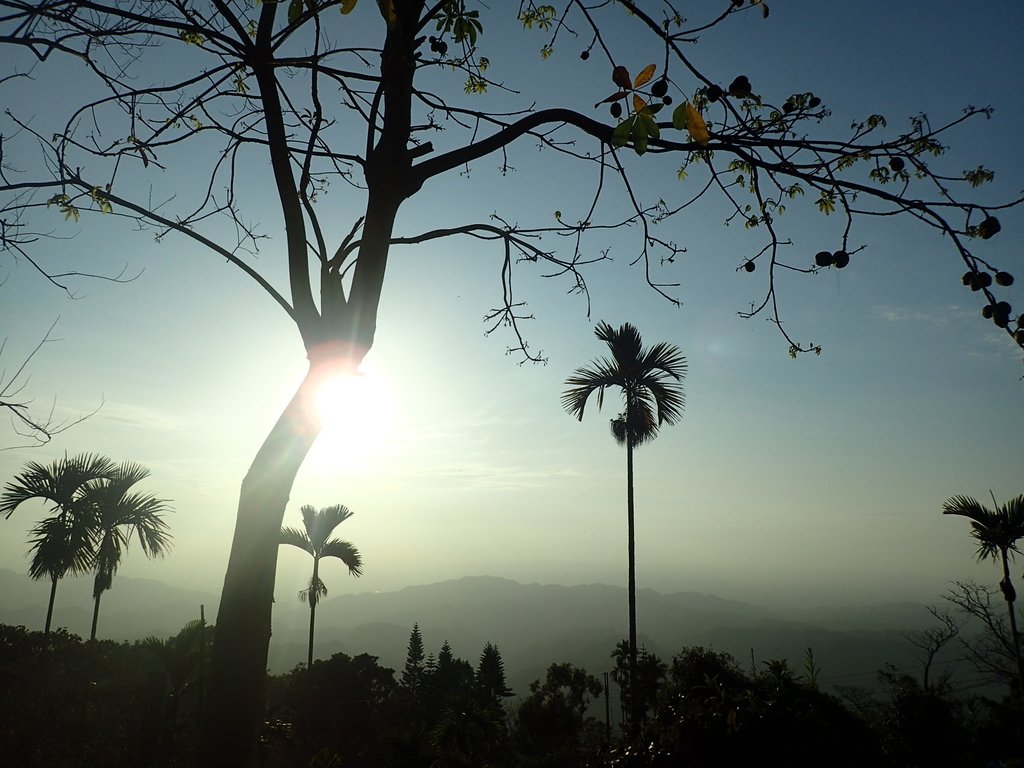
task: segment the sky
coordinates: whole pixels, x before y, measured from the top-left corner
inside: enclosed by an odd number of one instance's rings
[[[517,266],[517,291],[534,317],[522,327],[546,364],[523,364],[506,329],[487,335],[483,316],[500,301],[500,251],[469,239],[392,251],[375,342],[347,416],[324,432],[296,480],[284,524],[300,524],[299,506],[345,504],[356,514],[336,531],[362,551],[365,573],[357,581],[334,563],[321,572],[332,594],[383,590],[484,573],[528,582],[626,584],[625,455],[608,434],[614,403],[578,422],[563,411],[558,397],[570,372],[605,353],[592,331],[597,321],[636,324],[647,343],[675,343],[688,359],[685,417],[636,454],[638,585],[664,591],[701,591],[736,599],[783,604],[914,600],[937,603],[951,579],[999,580],[994,564],[976,564],[967,521],[942,517],[942,501],[957,493],[1002,501],[1023,492],[1019,441],[1024,432],[1021,350],[980,315],[979,299],[959,283],[963,268],[948,243],[915,222],[867,220],[854,227],[851,243],[866,246],[845,271],[787,277],[779,284],[783,317],[796,339],[823,345],[822,355],[789,359],[786,342],[765,318],[736,316],[764,292],[764,273],[736,271],[758,245],[741,227],[725,227],[722,201],[708,197],[692,213],[659,226],[688,251],[658,272],[682,303],[674,307],[646,286],[635,256],[636,232],[614,232],[591,252],[607,247],[609,258],[587,269],[591,305],[540,266]],[[57,318],[55,338],[32,359],[26,391],[62,419],[97,412],[44,447],[20,449],[18,437],[0,422],[0,480],[9,480],[26,463],[87,451],[140,462],[153,472],[144,489],[172,501],[173,552],[152,562],[135,546],[119,573],[217,592],[223,578],[240,482],[257,448],[304,372],[304,353],[285,313],[233,267],[171,236],[159,243],[123,222],[85,216],[76,227],[52,213],[54,238],[36,244],[43,263],[138,276],[128,284],[77,279],[74,300],[39,277],[25,260],[0,253],[0,338],[8,338],[0,365],[9,375]],[[985,199],[1013,197],[1024,184],[1019,39],[1024,13],[1017,3],[991,2],[966,14],[962,3],[775,1],[767,20],[752,12],[705,36],[690,52],[696,64],[724,83],[744,72],[762,95],[812,91],[831,109],[830,131],[844,136],[850,122],[878,111],[899,131],[915,113],[951,120],[967,105],[994,107],[994,115],[951,133],[947,167],[956,173],[983,163],[997,172]],[[582,217],[594,183],[592,170],[565,165],[526,142],[509,158],[516,171],[501,177],[491,158],[428,188],[402,210],[401,234],[499,214],[516,221]],[[610,89],[607,61],[579,61],[580,40],[561,41],[549,61],[540,61],[541,37],[493,22],[484,32],[493,71],[523,96],[490,92],[482,102],[500,108],[518,98],[606,117],[592,106]],[[87,86],[71,66],[3,84],[5,104],[31,115],[43,132]],[[256,264],[277,280],[283,237],[258,169],[247,169],[247,216],[268,234]],[[1023,215],[1000,213],[1003,231],[978,250],[1021,279],[1003,295],[1024,308]],[[796,253],[833,249],[841,223],[794,204],[783,225]],[[26,533],[43,509],[26,506],[0,525],[0,567],[25,571]],[[680,194],[674,164],[652,156],[627,160],[645,195]],[[205,167],[199,154],[156,177],[154,198],[185,197]],[[296,550],[280,552],[277,599],[290,599],[308,577],[309,561]],[[336,230],[343,236],[359,208],[359,196],[341,184],[317,205],[337,205]],[[625,37],[621,62],[635,72],[658,57]],[[358,29],[378,29],[376,9],[363,2],[352,16]]]

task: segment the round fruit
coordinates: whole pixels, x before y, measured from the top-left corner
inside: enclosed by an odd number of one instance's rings
[[[978,273],[977,281],[980,285],[981,288],[989,288],[992,284],[992,277],[989,273],[985,272]]]
[[[844,251],[838,251],[833,254],[833,263],[836,268],[841,269],[845,267],[849,264],[850,258],[848,254]]]
[[[441,57],[446,55],[448,51],[448,44],[443,41],[439,41],[437,45],[437,51]]]
[[[820,267],[827,267],[832,265],[833,261],[833,254],[827,251],[821,251],[816,254],[815,259],[816,265]]]
[[[816,96],[812,96],[808,102],[808,108],[815,109],[821,105],[821,99]]]
[[[651,87],[651,94],[657,98],[660,98],[666,95],[668,90],[668,81],[663,78],[654,82]]]
[[[756,267],[755,263],[752,261],[747,261],[742,267],[749,273],[755,271]]]
[[[962,278],[962,283],[964,286],[968,286],[972,284],[975,272],[971,271],[967,271]]]
[[[719,100],[723,94],[722,88],[714,84],[707,87],[705,93],[707,100],[713,103]]]
[[[994,313],[995,317],[1003,317],[1008,320],[1012,309],[1011,305],[1007,302],[1001,301],[994,306]]]
[[[666,106],[670,106],[673,102],[673,98],[669,95],[667,95],[662,98],[662,103]]]
[[[983,239],[989,239],[1001,230],[1001,225],[997,218],[990,216],[983,220],[978,227],[978,234]]]
[[[585,61],[589,59],[590,55],[590,54],[589,50],[583,50],[580,55],[580,59]]]
[[[623,110],[622,104],[617,101],[611,104],[610,109],[611,116],[616,119],[620,118],[622,114]]]
[[[752,88],[748,78],[744,75],[740,75],[733,80],[729,87],[729,93],[739,98],[749,97],[752,93]]]
[[[1009,323],[1008,318],[998,314],[994,314],[993,321],[995,325],[1001,328],[1007,328]]]
[[[1005,287],[1011,286],[1014,282],[1014,278],[1012,274],[1004,271],[998,271],[995,275],[995,282],[999,285]]]
[[[1016,325],[1020,328],[1024,328],[1024,314],[1023,314],[1018,317],[1016,321]]]
[[[987,304],[982,308],[981,315],[986,319],[991,319],[994,313],[994,308],[992,304]]]
[[[905,161],[900,157],[892,157],[889,161],[889,166],[892,171],[898,173],[904,170],[905,166]]]
[[[1018,329],[1014,332],[1014,338],[1019,345],[1024,346],[1024,329]]]

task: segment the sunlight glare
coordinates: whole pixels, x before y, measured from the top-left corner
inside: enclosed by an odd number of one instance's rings
[[[367,369],[365,363],[356,374],[338,374],[323,381],[316,396],[316,409],[323,422],[323,428],[309,457],[315,465],[321,468],[337,467],[341,464],[361,463],[384,454],[393,443],[396,419],[396,405],[390,383],[385,376],[375,369]]]

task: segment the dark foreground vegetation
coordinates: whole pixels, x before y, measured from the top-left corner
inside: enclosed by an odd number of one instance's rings
[[[630,729],[606,724],[604,681],[568,663],[552,663],[544,677],[516,696],[506,688],[499,648],[488,643],[475,665],[456,657],[446,642],[436,654],[426,654],[418,628],[412,630],[406,667],[399,673],[380,665],[375,656],[339,654],[270,678],[267,713],[260,743],[262,765],[268,768],[459,767],[528,767],[731,766],[765,764],[793,766],[1024,766],[1024,711],[1012,699],[956,698],[946,680],[927,685],[894,670],[880,673],[884,694],[836,696],[819,690],[812,655],[804,670],[793,670],[784,662],[770,662],[757,669],[744,668],[728,655],[698,647],[683,648],[669,663],[642,652],[637,667],[641,735],[630,744],[622,735]],[[0,624],[0,754],[6,767],[174,768],[194,765],[205,683],[205,656],[213,630],[195,621],[167,640],[151,638],[133,643],[86,642],[61,630],[49,635]],[[629,691],[626,643],[612,653],[611,685]],[[613,707],[629,713],[630,701]]]

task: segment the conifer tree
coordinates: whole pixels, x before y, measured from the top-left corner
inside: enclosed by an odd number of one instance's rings
[[[422,686],[425,668],[423,642],[418,623],[414,623],[408,644],[407,657],[401,680],[402,686],[407,689],[412,700],[415,701]]]
[[[500,707],[502,699],[513,695],[512,690],[507,686],[503,661],[499,649],[489,641],[485,646],[481,654],[476,675],[477,688],[487,700],[495,705]]]

